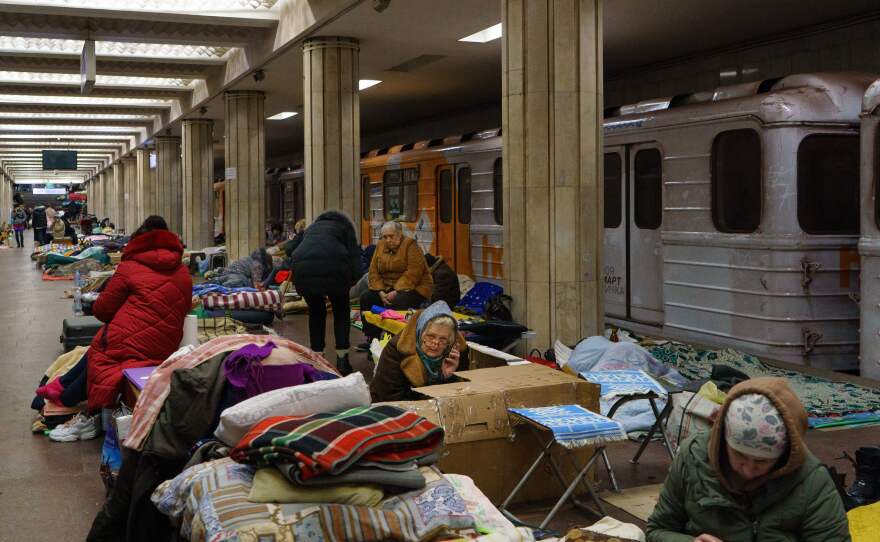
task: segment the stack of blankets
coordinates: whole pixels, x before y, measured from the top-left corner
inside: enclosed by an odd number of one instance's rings
[[[443,429],[415,413],[389,405],[366,405],[299,416],[270,416],[256,423],[238,441],[228,457],[195,465],[156,488],[151,501],[178,526],[182,539],[201,542],[280,540],[293,541],[305,540],[378,542],[383,541],[419,542],[451,536],[477,539],[489,531],[500,537],[490,540],[534,540],[528,530],[519,530],[507,521],[469,479],[442,475],[434,465],[444,438]],[[327,386],[322,382],[298,387]]]
[[[276,313],[281,311],[283,304],[283,298],[280,292],[276,290],[257,290],[253,288],[229,288],[214,284],[205,283],[193,286],[193,294],[202,305],[207,316],[216,317],[227,316],[242,323],[267,325],[273,322]]]

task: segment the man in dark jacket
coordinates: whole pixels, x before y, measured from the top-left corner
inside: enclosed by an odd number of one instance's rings
[[[360,278],[360,264],[361,250],[358,244],[354,226],[350,218],[340,211],[328,210],[318,216],[299,239],[294,239],[291,248],[293,264],[293,280],[299,294],[303,296],[309,309],[310,346],[313,351],[323,353],[325,345],[326,311],[326,300],[328,297],[332,306],[337,357],[337,369],[345,376],[352,371],[348,358],[350,317],[349,288]]]
[[[425,258],[434,283],[434,289],[431,302],[435,302],[441,300],[445,301],[450,308],[454,308],[458,304],[460,297],[460,287],[457,273],[445,262],[442,256],[434,256],[430,254],[425,254]]]
[[[48,224],[45,206],[39,206],[34,209],[32,216],[32,224],[34,231],[34,242],[35,246],[45,245],[47,225]]]

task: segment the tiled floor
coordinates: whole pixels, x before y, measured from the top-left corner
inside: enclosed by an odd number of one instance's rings
[[[59,342],[62,320],[72,314],[70,300],[62,298],[63,291],[71,286],[70,282],[44,282],[29,256],[29,248],[0,250],[0,344],[2,371],[0,381],[0,470],[0,542],[48,540],[82,541],[105,494],[98,474],[101,440],[55,444],[43,436],[31,434],[30,427],[34,414],[29,405],[42,372],[62,351]],[[622,488],[662,482],[669,464],[668,458],[659,444],[651,444],[638,466],[628,463],[637,446],[632,443],[618,443],[609,447],[609,454]],[[821,460],[844,470],[851,479],[852,471],[847,462],[838,460],[842,450],[853,450],[862,444],[880,445],[880,427],[831,432],[811,432],[807,439],[809,447]],[[305,316],[292,316],[276,326],[279,333],[307,345],[307,322]],[[558,530],[591,523],[596,520],[566,508],[550,526]],[[548,510],[546,506],[538,505],[519,509],[522,519],[537,523]],[[352,365],[369,376],[373,369],[365,354],[351,353]],[[610,513],[619,519],[643,525],[639,520],[609,505]],[[356,344],[362,337],[353,331],[351,343]],[[332,344],[332,331],[328,328],[328,343]],[[334,351],[327,351],[327,359],[334,359]]]

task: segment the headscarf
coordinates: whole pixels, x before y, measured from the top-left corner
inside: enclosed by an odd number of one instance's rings
[[[440,317],[447,316],[452,319],[453,325],[453,331],[451,341],[454,343],[457,330],[457,324],[452,312],[446,302],[441,300],[432,304],[422,312],[417,321],[416,330],[416,351],[420,359],[425,367],[428,378],[428,383],[435,383],[443,380],[441,369],[445,355],[443,354],[437,357],[431,357],[423,351],[421,346],[422,340],[422,334],[427,328],[432,321]]]
[[[730,403],[725,418],[725,439],[727,444],[739,452],[749,456],[765,459],[776,459],[782,456],[787,449],[789,440],[786,427],[782,416],[771,400],[764,395],[755,393],[739,396]]]

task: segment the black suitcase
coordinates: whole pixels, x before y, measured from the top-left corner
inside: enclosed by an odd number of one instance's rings
[[[72,350],[75,346],[89,346],[102,325],[98,319],[92,316],[78,316],[64,319],[62,333],[60,340],[64,347],[65,352]]]

